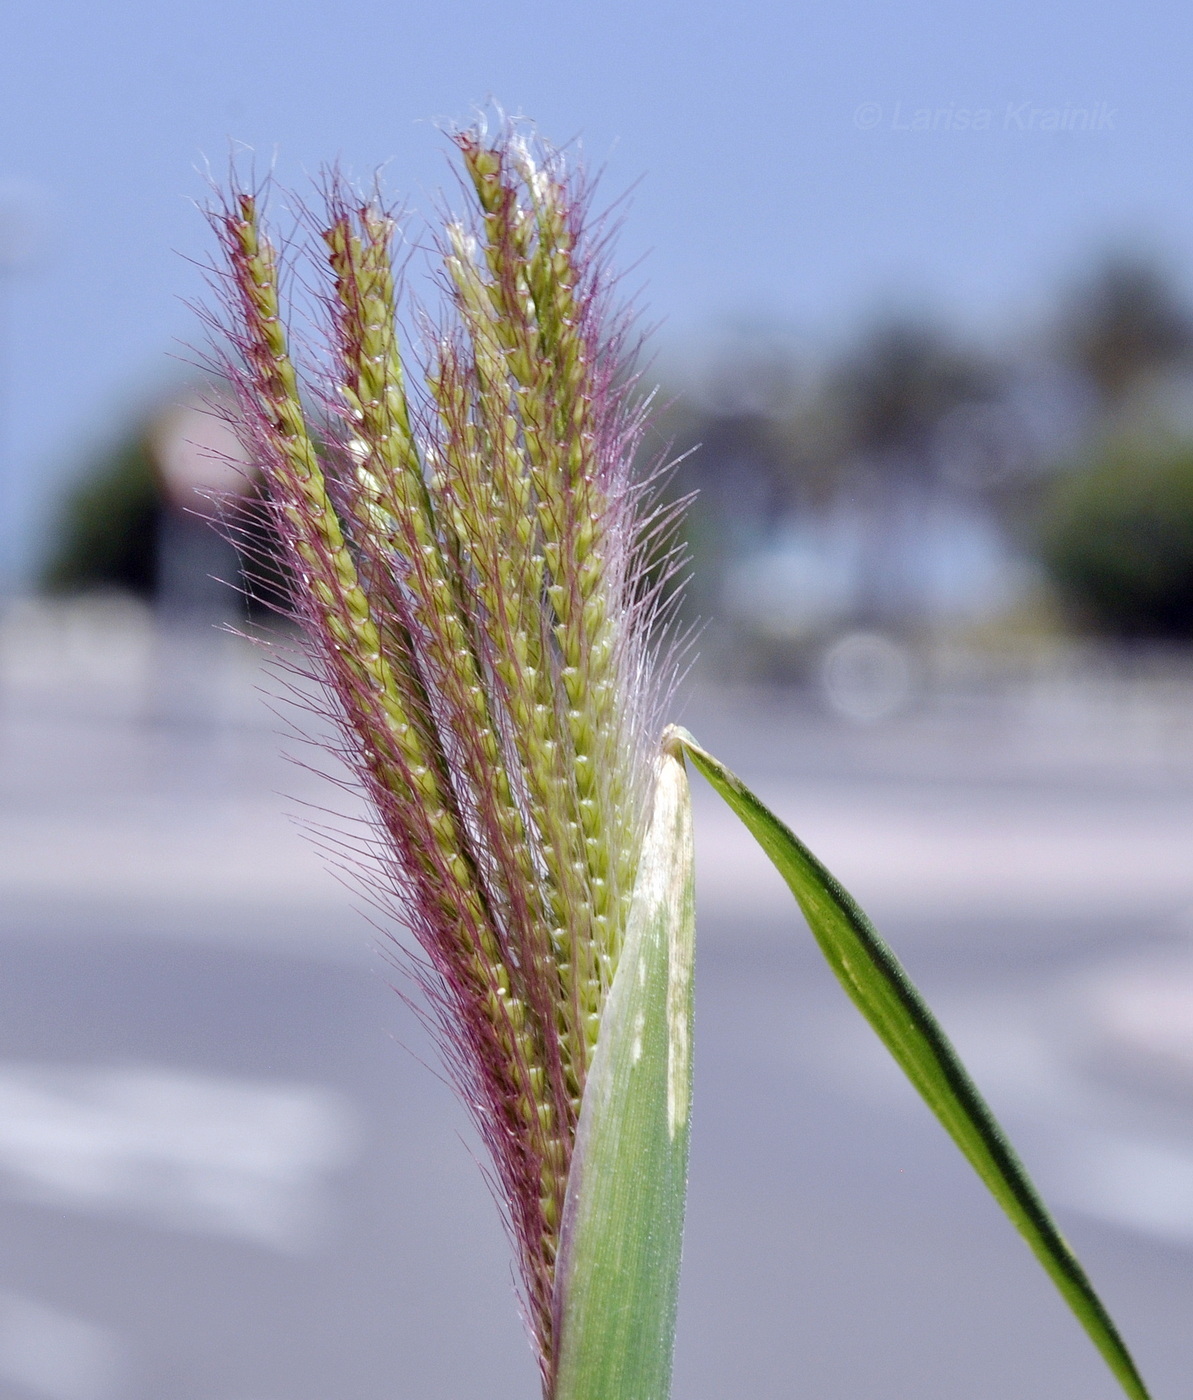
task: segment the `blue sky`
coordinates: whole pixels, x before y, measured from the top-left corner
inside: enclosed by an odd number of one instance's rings
[[[25,211],[37,250],[4,281],[0,415],[7,558],[28,557],[34,528],[64,478],[147,390],[167,377],[170,346],[200,336],[184,300],[200,290],[188,258],[204,254],[209,236],[193,201],[204,199],[203,159],[223,167],[231,140],[248,144],[292,184],[332,157],[364,176],[384,162],[388,186],[423,206],[447,176],[438,122],[463,119],[489,96],[533,117],[552,140],[581,136],[591,162],[606,164],[610,194],[638,181],[621,247],[627,262],[644,255],[645,300],[666,358],[740,319],[787,327],[814,346],[842,340],[876,307],[912,303],[981,333],[1011,334],[1039,314],[1053,288],[1105,245],[1142,242],[1184,275],[1193,264],[1193,11],[1173,3],[1138,6],[1017,0],[979,7],[847,0],[818,6],[769,0],[535,3],[213,0],[194,8],[161,0],[8,0],[0,50],[0,203]]]

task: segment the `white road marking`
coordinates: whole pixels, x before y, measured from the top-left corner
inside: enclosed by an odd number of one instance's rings
[[[209,1077],[154,1068],[70,1068],[10,1064],[0,1066],[0,1191],[11,1197],[106,1213],[130,1214],[168,1228],[234,1236],[287,1252],[303,1252],[317,1245],[329,1202],[328,1177],[354,1157],[353,1118],[343,1100],[318,1086]]]

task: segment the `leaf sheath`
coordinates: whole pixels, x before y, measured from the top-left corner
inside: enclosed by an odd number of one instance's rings
[[[694,907],[690,800],[683,762],[670,751],[660,755],[653,811],[636,882],[621,959],[607,1001],[582,1105],[566,1198],[555,1294],[558,1361],[552,1400],[668,1400],[670,1384],[687,1175],[691,1081],[692,967],[694,944]]]

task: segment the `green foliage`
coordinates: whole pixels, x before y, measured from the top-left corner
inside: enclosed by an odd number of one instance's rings
[[[1045,504],[1039,534],[1039,553],[1061,596],[1081,622],[1097,632],[1121,638],[1193,639],[1193,444],[1167,445],[1135,443],[1116,445],[1087,468],[1062,478]]]
[[[150,596],[155,589],[157,532],[161,504],[153,459],[145,431],[139,430],[131,434],[70,489],[61,507],[52,537],[49,556],[42,573],[42,585],[52,592],[71,592],[102,588],[120,588],[142,596]]]
[[[895,956],[852,899],[789,829],[729,770],[679,730],[683,751],[746,825],[790,887],[825,957],[840,983],[1028,1243],[1132,1400],[1148,1400],[1148,1393],[1132,1359],[1097,1294],[946,1035]]]

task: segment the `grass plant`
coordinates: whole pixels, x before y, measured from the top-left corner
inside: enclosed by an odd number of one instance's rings
[[[683,731],[664,724],[674,670],[665,637],[673,513],[652,507],[650,482],[634,475],[648,403],[638,386],[632,317],[616,301],[606,223],[594,217],[583,176],[522,127],[454,134],[469,216],[447,219],[435,237],[441,304],[431,311],[403,301],[394,267],[396,219],[383,204],[328,176],[319,210],[302,221],[318,254],[303,265],[322,309],[326,350],[301,370],[293,355],[284,261],[263,226],[260,192],[235,186],[215,213],[228,337],[224,360],[290,561],[295,607],[347,759],[375,814],[378,891],[415,940],[408,959],[449,1070],[486,1146],[509,1228],[545,1400],[665,1400],[669,1394],[687,1166],[691,1082],[694,925],[691,818],[685,763],[690,762],[741,817],[786,878],[834,972],[1038,1256],[1131,1397],[1148,1395],[1116,1330],[947,1039],[891,953],[837,883],[740,782]]]

